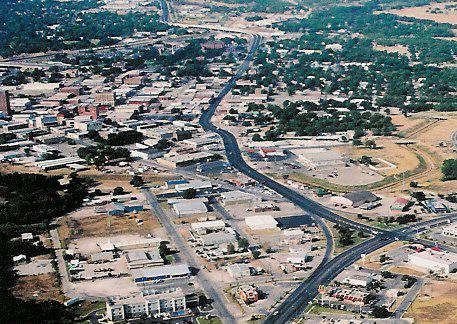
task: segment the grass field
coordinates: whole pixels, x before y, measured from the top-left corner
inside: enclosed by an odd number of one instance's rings
[[[447,10],[445,7],[447,5],[457,4],[457,2],[447,2],[443,3],[435,3],[428,5],[424,6],[412,7],[407,7],[402,9],[390,10],[386,12],[394,14],[399,16],[408,17],[419,19],[431,20],[440,23],[444,23],[457,24],[457,12],[456,8]]]
[[[201,316],[199,317],[197,317],[197,322],[200,324],[222,324],[222,321],[217,317],[213,317],[209,319],[204,318],[206,317]]]

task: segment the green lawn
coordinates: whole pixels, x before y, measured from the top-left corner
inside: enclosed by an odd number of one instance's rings
[[[222,321],[217,317],[213,317],[210,319],[206,319],[205,317],[201,316],[202,317],[197,317],[197,322],[200,324],[222,324]]]

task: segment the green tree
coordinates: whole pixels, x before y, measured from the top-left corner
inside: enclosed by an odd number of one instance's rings
[[[135,187],[139,187],[143,185],[144,183],[144,181],[142,177],[137,175],[134,175],[131,180],[130,183],[131,185]]]
[[[241,250],[245,250],[249,247],[249,243],[247,239],[245,238],[241,238],[239,239],[238,240],[238,245]]]
[[[441,170],[443,174],[443,181],[456,180],[457,180],[457,159],[449,159],[444,161]]]
[[[233,244],[231,243],[227,245],[227,250],[228,254],[234,254],[235,252],[235,248]]]
[[[196,189],[192,188],[190,188],[186,190],[183,194],[183,198],[186,199],[193,199],[195,198],[197,193]]]
[[[377,146],[375,141],[373,140],[368,140],[365,142],[365,146],[371,149],[375,149]]]

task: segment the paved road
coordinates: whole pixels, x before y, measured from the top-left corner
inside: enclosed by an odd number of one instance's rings
[[[156,198],[148,189],[141,190],[154,211],[160,222],[184,257],[189,266],[196,269],[200,269],[198,273],[197,278],[202,288],[213,301],[214,308],[218,313],[224,323],[235,323],[235,319],[225,306],[226,302],[223,298],[223,293],[218,291],[213,285],[205,270],[201,270],[199,264],[195,259],[193,252],[188,245],[185,240],[177,230],[158,202]]]
[[[162,21],[166,23],[167,21],[168,23],[170,19],[169,10],[168,4],[166,0],[161,0],[162,17]]]
[[[66,295],[70,293],[70,291],[75,289],[71,289],[71,284],[63,255],[64,251],[62,248],[60,239],[58,229],[51,229],[50,232],[52,243],[56,254],[58,270],[61,277],[61,284],[62,290]]]
[[[453,135],[452,133],[452,144],[455,151],[457,151],[457,131],[454,131]]]
[[[395,311],[392,317],[398,319],[400,319],[403,315],[409,308],[412,303],[416,298],[423,284],[423,279],[419,278],[418,278],[414,285],[411,287],[407,294],[402,301]]]

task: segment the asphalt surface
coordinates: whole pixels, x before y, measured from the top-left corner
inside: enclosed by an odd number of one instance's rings
[[[395,311],[392,317],[398,319],[402,317],[403,315],[409,308],[412,303],[416,298],[419,293],[421,288],[423,284],[423,279],[419,278],[418,278],[416,282],[414,284],[409,290],[407,294],[402,301]]]
[[[170,18],[169,14],[169,10],[168,5],[166,0],[161,0],[162,17],[162,21],[166,23],[167,22],[169,22],[169,18]]]

